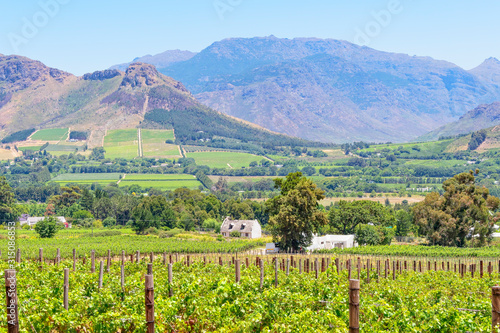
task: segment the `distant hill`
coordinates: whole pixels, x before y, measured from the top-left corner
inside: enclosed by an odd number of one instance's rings
[[[282,39],[272,36],[260,38],[237,38],[227,39],[214,43],[190,59],[159,67],[159,71],[180,81],[203,103],[223,113],[249,121],[274,131],[313,140],[342,142],[351,141],[389,141],[400,142],[414,139],[449,122],[455,121],[467,111],[479,105],[500,100],[500,77],[492,74],[491,68],[498,69],[497,61],[492,58],[474,70],[467,71],[451,63],[426,57],[419,57],[379,51],[340,40],[306,38]]]
[[[189,51],[175,50],[167,51],[154,55],[148,55],[140,57],[135,58],[132,62],[116,65],[111,67],[110,69],[117,69],[123,71],[127,69],[129,65],[135,62],[141,62],[151,64],[159,68],[164,68],[181,61],[187,61],[197,54]]]
[[[195,99],[182,83],[160,73],[153,65],[142,63],[132,63],[124,72],[117,70],[96,71],[80,77],[46,66],[40,62],[18,56],[0,56],[0,139],[21,130],[47,128],[68,127],[77,131],[90,131],[89,147],[101,146],[103,137],[107,130],[142,127],[161,128],[173,128],[180,143],[212,140],[215,135],[222,146],[227,140],[232,138],[234,146],[240,141],[245,144],[266,145],[303,145],[309,143],[302,140],[274,133],[231,117],[226,116],[203,105]]]
[[[418,138],[417,141],[426,141],[435,140],[441,137],[455,136],[461,134],[465,134],[498,125],[500,125],[500,102],[496,102],[491,104],[483,104],[465,114],[458,120],[441,127]]]

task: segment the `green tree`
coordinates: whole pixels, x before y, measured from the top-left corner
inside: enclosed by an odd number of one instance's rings
[[[273,199],[268,200],[269,210],[272,213],[268,224],[274,241],[278,243],[281,248],[287,250],[291,249],[296,250],[309,246],[312,242],[313,234],[318,232],[328,221],[324,212],[319,209],[318,201],[324,198],[324,191],[320,189],[309,179],[303,177],[301,172],[289,174],[285,179],[275,179],[275,186],[281,190],[281,194]]]
[[[55,217],[51,216],[49,216],[40,221],[35,224],[35,228],[34,228],[38,235],[42,238],[50,238],[54,237],[58,230],[58,221]]]
[[[360,224],[368,224],[370,223],[376,226],[380,225],[387,226],[396,226],[396,220],[391,209],[386,207],[380,203],[367,200],[357,200],[350,202],[342,200],[337,205],[333,206],[329,213],[330,226],[333,232],[344,234],[354,234],[356,226]]]
[[[417,204],[413,209],[415,223],[419,226],[422,234],[426,236],[430,243],[436,245],[462,247],[466,245],[466,239],[473,234],[477,236],[478,245],[484,245],[492,234],[494,222],[492,214],[500,206],[500,199],[490,195],[487,188],[477,186],[473,172],[461,173],[443,182],[444,195],[434,192],[427,195],[424,201]]]
[[[410,212],[407,211],[402,209],[403,210],[400,210],[396,211],[395,215],[396,219],[396,236],[407,236],[410,231],[412,226],[413,218]]]
[[[10,221],[15,221],[16,217],[14,213],[13,208],[15,201],[15,197],[13,192],[5,177],[1,175],[0,180],[0,223],[4,223]]]

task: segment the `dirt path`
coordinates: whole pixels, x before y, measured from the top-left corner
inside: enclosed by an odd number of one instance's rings
[[[124,179],[125,179],[127,174],[123,174],[123,177],[117,181],[117,185],[118,184]]]
[[[138,130],[138,145],[139,157],[143,157],[142,144],[141,131],[140,127]]]

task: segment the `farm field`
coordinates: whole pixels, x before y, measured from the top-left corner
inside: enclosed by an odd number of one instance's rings
[[[395,197],[391,196],[375,197],[373,198],[369,197],[369,194],[365,194],[364,198],[347,197],[331,198],[327,198],[320,201],[320,204],[327,206],[331,204],[342,200],[347,201],[363,200],[367,200],[377,202],[384,204],[386,199],[389,199],[390,203],[394,205],[397,203],[401,204],[405,199],[410,204],[419,202],[424,200],[426,196],[421,196],[413,195],[410,197]]]
[[[131,180],[123,179],[119,184],[120,187],[126,186],[137,185],[145,189],[150,188],[155,188],[163,190],[174,190],[178,188],[183,188],[183,187],[191,189],[197,189],[201,184],[197,179],[191,180],[170,180],[166,181],[152,180]]]
[[[259,162],[266,157],[254,155],[246,153],[222,152],[195,152],[193,153],[187,153],[187,158],[194,158],[198,165],[206,165],[212,168],[235,168],[248,167],[250,163],[254,161]]]
[[[104,138],[104,148],[106,152],[105,154],[106,158],[114,159],[116,158],[135,159],[138,155],[138,138],[137,129],[127,129],[125,130],[109,130]]]
[[[122,180],[124,181],[137,180],[162,180],[166,181],[173,180],[196,180],[196,177],[192,175],[186,174],[127,174],[125,179]]]
[[[219,178],[223,178],[227,180],[228,183],[243,182],[257,182],[263,179],[268,179],[285,178],[281,176],[227,176],[209,175],[208,177],[214,182],[218,182]]]
[[[31,136],[31,140],[38,141],[57,141],[66,140],[68,136],[69,130],[68,128],[56,128],[54,129],[42,129],[37,131]]]
[[[199,332],[204,331],[229,332],[347,332],[349,328],[349,276],[360,280],[360,332],[491,332],[491,287],[495,285],[500,277],[497,270],[480,278],[477,273],[474,277],[468,272],[462,277],[455,270],[432,269],[415,272],[411,269],[392,270],[396,262],[390,262],[388,270],[377,270],[375,261],[369,270],[352,260],[352,271],[346,270],[346,261],[342,257],[338,272],[334,265],[335,257],[329,257],[331,263],[325,271],[316,273],[310,265],[317,258],[321,264],[326,257],[316,256],[296,256],[291,262],[288,274],[282,264],[289,256],[278,256],[279,267],[277,271],[269,256],[264,256],[262,288],[260,285],[260,268],[255,265],[256,256],[239,256],[241,281],[235,282],[235,266],[230,263],[235,254],[223,255],[206,253],[206,265],[202,256],[191,256],[189,266],[186,255],[172,255],[172,283],[168,279],[168,269],[159,255],[153,263],[155,329],[159,331]],[[36,261],[24,262],[19,265],[17,286],[20,308],[20,326],[40,331],[72,332],[77,330],[98,332],[145,331],[144,275],[150,258],[131,263],[128,255],[124,267],[124,288],[121,287],[119,257],[111,262],[109,273],[104,270],[102,284],[99,289],[99,258],[96,272],[92,273],[88,255],[85,265],[81,259],[82,251],[78,250],[78,258],[74,273],[72,260],[64,260],[58,265],[45,263],[42,271]],[[68,311],[63,308],[63,268],[69,268],[69,282]],[[113,256],[122,252],[118,247],[112,249]],[[5,315],[0,325],[6,326]],[[134,253],[132,245],[126,253]],[[141,258],[148,250],[141,249]],[[8,266],[1,262],[2,270]],[[249,267],[244,263],[248,257]],[[306,258],[310,264],[304,266]],[[165,251],[166,245],[160,251]]]
[[[141,129],[141,139],[142,143],[143,157],[181,157],[178,146],[174,144],[168,144],[164,141],[169,140],[174,140],[174,134],[173,130],[155,130]]]
[[[73,183],[85,185],[85,184],[90,185],[94,183],[97,183],[102,185],[106,185],[110,183],[116,183],[119,179],[122,174],[116,173],[93,173],[89,174],[75,173],[68,173],[66,174],[62,174],[55,177],[50,181],[58,183],[62,185],[70,183]]]
[[[14,159],[15,157],[12,152],[11,150],[7,149],[0,149],[0,160],[3,160]]]

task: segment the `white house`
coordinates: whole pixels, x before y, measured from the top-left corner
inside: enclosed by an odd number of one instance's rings
[[[221,226],[221,234],[226,237],[230,237],[231,232],[235,231],[239,232],[242,238],[248,238],[253,239],[261,237],[261,226],[257,220],[233,220],[229,217],[226,217]]]
[[[312,242],[311,246],[306,249],[310,251],[323,249],[344,248],[349,248],[358,246],[355,240],[355,235],[327,235],[323,236],[314,236]]]
[[[28,217],[25,219],[20,219],[20,224],[21,226],[26,224],[30,226],[30,228],[33,228],[36,223],[45,219],[47,217]],[[71,227],[63,216],[59,216],[55,217],[59,222],[65,225],[65,228],[69,228]]]

